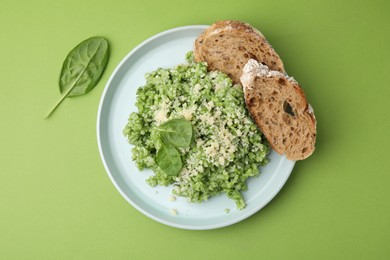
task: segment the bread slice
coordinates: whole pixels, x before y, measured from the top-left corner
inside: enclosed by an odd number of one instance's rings
[[[316,136],[316,120],[313,109],[307,101],[304,92],[298,84],[296,80],[277,71],[271,70],[266,66],[250,58],[244,67],[241,79],[243,87],[246,104],[254,120],[259,127],[274,150],[280,154],[285,154],[288,159],[293,160],[301,160],[306,158],[312,154],[315,148]]]
[[[262,33],[248,24],[239,21],[229,20],[223,20],[215,23],[208,28],[195,40],[194,53],[194,60],[197,62],[207,62],[209,71],[218,70],[228,74],[235,84],[240,84],[240,79],[243,67],[250,58],[258,61],[268,66],[270,69],[279,71],[283,73],[285,72],[282,60],[267,41]]]

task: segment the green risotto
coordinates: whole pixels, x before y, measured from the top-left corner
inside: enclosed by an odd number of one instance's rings
[[[146,84],[137,90],[137,98],[136,105],[139,112],[132,112],[129,117],[128,122],[123,132],[130,144],[135,145],[132,149],[132,157],[139,169],[150,168],[155,172],[147,181],[151,186],[161,185],[165,186],[174,185],[173,191],[175,195],[186,197],[192,202],[201,202],[213,196],[223,193],[235,201],[238,209],[245,208],[245,202],[241,192],[247,190],[246,180],[250,177],[259,175],[259,167],[268,163],[267,156],[269,149],[262,134],[251,118],[246,108],[242,89],[240,85],[233,85],[232,80],[225,74],[217,71],[207,72],[207,63],[193,63],[191,52],[186,55],[188,63],[169,69],[160,68],[155,71],[146,74]],[[183,119],[189,121],[193,127],[192,140],[189,147],[184,147],[171,148],[178,151],[180,163],[178,174],[171,174],[159,167],[157,154],[166,147],[158,129],[172,119]],[[169,163],[169,152],[165,158]]]

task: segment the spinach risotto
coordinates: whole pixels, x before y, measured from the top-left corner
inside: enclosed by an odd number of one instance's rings
[[[193,53],[189,52],[186,57],[188,63],[168,69],[161,68],[146,74],[146,84],[138,89],[136,105],[138,111],[130,114],[127,124],[123,132],[130,144],[135,145],[132,149],[132,157],[139,169],[151,168],[155,173],[146,181],[152,186],[161,185],[165,186],[173,185],[173,191],[175,195],[186,197],[192,202],[201,202],[213,196],[223,193],[235,201],[238,209],[242,209],[246,206],[241,192],[247,190],[247,178],[259,175],[259,166],[265,165],[268,161],[266,156],[270,150],[262,134],[251,118],[246,108],[242,89],[240,85],[233,85],[232,80],[225,74],[217,71],[207,72],[207,63],[194,63],[192,57]],[[187,145],[183,147],[173,145],[165,140],[179,139],[184,135],[188,140]],[[169,132],[171,139],[163,138],[162,134]],[[182,124],[184,120],[190,122],[193,127]]]

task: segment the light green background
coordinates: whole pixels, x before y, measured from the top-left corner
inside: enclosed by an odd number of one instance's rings
[[[389,110],[390,1],[260,1],[221,1],[199,0],[188,3],[184,1],[96,1],[0,1],[0,11],[0,259],[390,259],[390,166]],[[237,19],[249,22],[263,32],[282,58],[288,72],[300,82],[315,110],[318,121],[318,136],[316,152],[309,159],[297,163],[290,178],[283,189],[271,203],[249,219],[229,227],[208,231],[188,231],[165,226],[146,217],[130,206],[119,194],[110,181],[101,162],[96,141],[96,120],[99,101],[106,82],[120,60],[140,42],[157,33],[178,26],[197,24],[208,24],[221,19]],[[108,37],[112,48],[109,64],[98,86],[86,96],[66,100],[49,120],[42,120],[44,116],[59,97],[58,77],[62,62],[68,52],[81,41],[95,34]]]

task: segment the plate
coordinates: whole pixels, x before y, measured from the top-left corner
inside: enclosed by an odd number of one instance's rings
[[[242,221],[260,210],[276,195],[286,182],[294,166],[294,161],[289,160],[275,152],[270,153],[270,163],[261,168],[261,176],[248,179],[248,191],[242,194],[248,206],[242,210],[237,210],[234,201],[227,198],[224,194],[211,198],[207,201],[200,203],[190,203],[185,198],[177,197],[176,201],[170,201],[172,186],[164,187],[150,187],[145,180],[154,173],[150,170],[139,171],[131,158],[131,146],[121,132],[126,124],[130,113],[136,110],[135,104],[137,88],[145,84],[144,74],[155,70],[159,67],[171,67],[185,62],[185,54],[193,48],[194,39],[208,26],[204,25],[196,25],[175,28],[160,33],[144,41],[134,49],[120,62],[109,79],[102,95],[98,111],[97,126],[97,140],[102,161],[110,179],[122,196],[135,208],[147,216],[161,223],[178,228],[198,230],[213,229],[223,227]],[[229,213],[225,213],[225,209],[229,209]]]

